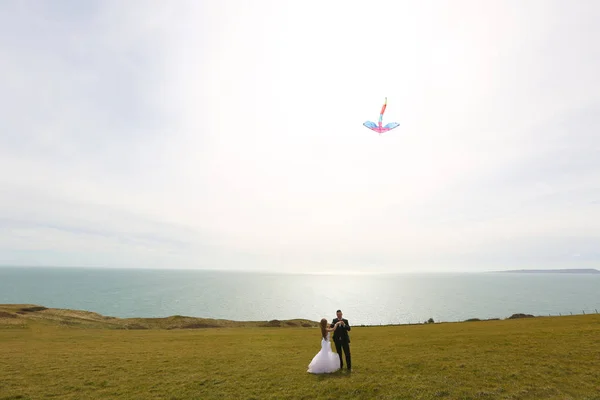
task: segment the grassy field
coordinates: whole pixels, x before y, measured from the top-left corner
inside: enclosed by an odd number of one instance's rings
[[[299,319],[294,325],[279,322],[282,327],[261,327],[265,322],[244,323],[241,327],[221,320],[221,328],[180,329],[184,317],[154,320],[121,320],[78,311],[46,310],[16,313],[25,306],[0,306],[0,399],[202,399],[479,399],[600,399],[600,315],[549,317],[488,321],[380,327],[354,327],[352,331],[353,371],[316,376],[306,373],[307,365],[320,348],[318,328],[302,327]]]

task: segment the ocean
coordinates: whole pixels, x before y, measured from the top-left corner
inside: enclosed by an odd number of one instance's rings
[[[543,316],[594,313],[600,310],[600,275],[540,273],[531,274],[493,273],[441,273],[370,275],[320,275],[209,271],[199,270],[20,267],[1,267],[0,272],[0,303],[19,303],[36,304],[48,307],[87,310],[114,317],[164,317],[174,315],[224,319],[260,321],[301,318],[315,320],[334,318],[336,309],[341,309],[351,325],[401,324],[423,322],[431,318],[438,322],[462,321],[471,318],[506,318],[517,312]]]

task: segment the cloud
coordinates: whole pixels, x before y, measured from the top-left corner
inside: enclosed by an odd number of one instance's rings
[[[0,122],[0,263],[270,269],[293,271],[358,270],[490,269],[501,263],[548,265],[565,262],[598,262],[594,247],[600,239],[598,199],[600,195],[599,85],[596,78],[600,57],[597,49],[599,5],[589,2],[567,7],[560,2],[518,4],[465,2],[417,4],[383,2],[305,3],[301,5],[272,1],[223,3],[111,1],[78,3],[7,2],[0,6],[0,37],[0,109],[4,112]],[[379,138],[360,124],[377,118],[382,100],[388,97],[385,121],[398,120],[400,128]],[[375,21],[387,21],[383,31]]]

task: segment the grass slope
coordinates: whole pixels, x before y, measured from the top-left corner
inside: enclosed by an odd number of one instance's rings
[[[106,398],[120,399],[393,399],[600,399],[600,315],[567,316],[472,322],[380,327],[353,327],[352,334],[353,371],[317,376],[306,373],[307,365],[320,347],[318,329],[291,327],[286,329],[254,326],[205,329],[115,329],[102,327],[102,316],[75,313],[95,321],[90,325],[65,325],[58,320],[35,318],[31,314],[49,312],[43,309],[12,317],[0,316],[0,400],[41,398],[84,399]],[[15,314],[20,305],[12,308],[0,307],[0,312]]]
[[[201,328],[252,327],[318,327],[318,322],[301,319],[278,321],[280,320],[264,321],[237,321],[179,316],[180,315],[162,318],[120,318],[104,316],[97,313],[79,310],[48,308],[39,305],[23,304],[0,304],[0,325],[10,325],[23,327],[34,321],[46,324],[90,328],[127,329],[190,329]]]

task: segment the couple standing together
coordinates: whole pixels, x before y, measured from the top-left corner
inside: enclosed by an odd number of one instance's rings
[[[308,372],[317,374],[324,373],[331,373],[343,368],[342,349],[345,355],[347,370],[351,372],[351,357],[349,344],[350,342],[349,332],[351,329],[347,319],[342,318],[342,314],[341,310],[337,310],[337,318],[334,319],[328,328],[327,321],[324,317],[320,322],[321,334],[321,350],[314,357],[308,367]],[[335,344],[337,355],[332,352],[330,339],[333,332],[333,340]]]

